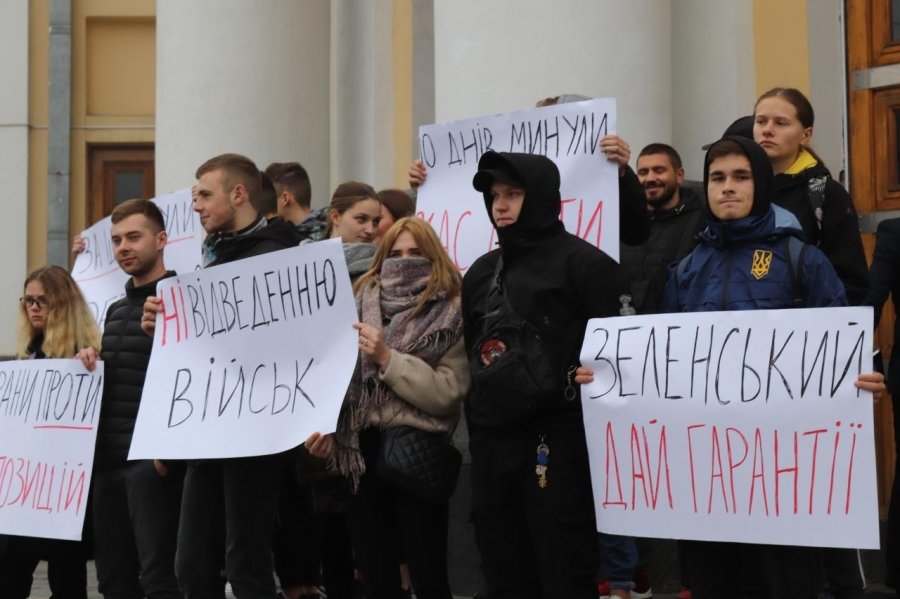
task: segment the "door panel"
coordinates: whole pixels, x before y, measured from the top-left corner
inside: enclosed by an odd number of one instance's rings
[[[115,206],[126,200],[136,198],[151,199],[154,195],[155,178],[154,157],[154,149],[152,144],[106,144],[88,146],[88,178],[87,223],[92,224],[109,215]]]
[[[883,219],[900,217],[900,153],[897,148],[900,137],[900,0],[846,0],[847,58],[851,88],[849,92],[849,151],[851,192],[860,217],[867,258],[871,261],[877,225]],[[879,496],[882,515],[886,515],[894,472],[893,417],[890,398],[886,398],[875,406],[876,432],[876,448],[878,459]],[[874,334],[886,364],[893,350],[893,325],[895,316],[890,300],[884,309],[879,328]]]

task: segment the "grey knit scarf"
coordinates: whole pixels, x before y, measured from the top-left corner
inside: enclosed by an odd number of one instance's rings
[[[434,368],[450,347],[458,341],[462,333],[462,316],[460,302],[441,293],[428,301],[417,314],[415,309],[431,275],[432,264],[426,257],[387,258],[381,267],[380,282],[372,281],[356,293],[356,301],[361,321],[381,330],[386,345],[393,350],[418,357]],[[359,449],[359,433],[366,424],[369,413],[373,410],[392,403],[396,404],[399,412],[418,412],[417,408],[401,398],[379,378],[377,364],[361,354],[345,397],[337,427],[335,451],[331,461],[333,467],[349,478],[354,491],[366,466]]]

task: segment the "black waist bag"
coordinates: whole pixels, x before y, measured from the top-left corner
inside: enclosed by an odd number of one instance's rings
[[[513,311],[502,285],[502,259],[499,259],[488,295],[486,312],[479,322],[480,335],[470,347],[469,357],[472,374],[472,390],[466,407],[470,418],[482,425],[508,426],[511,422],[530,418],[561,399],[565,385],[565,377],[549,349],[534,326]]]

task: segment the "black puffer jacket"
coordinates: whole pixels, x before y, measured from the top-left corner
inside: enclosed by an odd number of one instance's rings
[[[702,200],[692,190],[683,187],[679,190],[681,201],[676,207],[669,209],[658,209],[650,213],[651,224],[649,240],[636,246],[621,245],[621,263],[623,275],[631,296],[631,304],[639,314],[654,314],[658,312],[662,293],[668,277],[668,268],[670,264],[681,259],[693,250],[697,243],[696,236],[705,226],[705,221]]]
[[[859,232],[858,217],[850,196],[840,184],[832,179],[827,168],[820,163],[796,174],[778,174],[773,179],[774,193],[773,203],[793,213],[799,221],[804,231],[804,241],[811,245],[817,245],[830,261],[844,285],[850,305],[862,305],[869,290],[868,268]],[[813,178],[825,178],[822,230],[820,234],[812,204],[809,197],[809,181]]]
[[[155,294],[158,281],[175,275],[175,271],[167,271],[163,277],[139,287],[134,287],[132,278],[126,284],[126,296],[110,306],[106,315],[100,357],[104,361],[105,373],[104,391],[95,452],[95,467],[100,469],[121,466],[126,462],[141,399],[142,391],[153,342],[153,338],[144,333],[140,326],[145,299]]]
[[[504,265],[503,281],[507,296],[515,312],[534,326],[564,369],[579,363],[579,354],[588,318],[618,315],[619,267],[610,257],[592,245],[565,231],[558,217],[560,205],[559,174],[554,164],[544,157],[527,154],[488,152],[479,161],[479,169],[510,169],[525,183],[525,198],[518,219],[514,224],[499,228],[497,232],[500,248],[480,257],[464,275],[462,294],[462,304],[467,351],[472,355],[473,345],[481,335],[478,324],[486,308],[487,296],[498,260],[502,253]],[[558,401],[554,401],[552,410],[541,414],[533,423],[510,422],[510,428],[539,428],[544,431],[558,427],[581,426],[580,401],[565,401],[561,383]],[[485,426],[480,414],[491,409],[491,397],[479,397],[477,391],[472,391],[466,401],[466,412],[470,429],[474,431]],[[489,190],[484,195],[485,206],[490,217],[492,201]],[[560,372],[560,381],[565,380],[565,372]]]

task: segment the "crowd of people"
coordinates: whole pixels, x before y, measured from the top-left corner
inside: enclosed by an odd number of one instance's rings
[[[62,267],[43,267],[27,276],[21,301],[20,358],[79,358],[89,370],[103,359],[105,378],[89,511],[82,542],[6,537],[0,540],[0,599],[27,598],[37,561],[48,560],[51,590],[57,599],[86,598],[86,560],[94,556],[101,594],[108,599],[222,599],[227,581],[238,599],[272,599],[279,588],[285,599],[329,597],[452,599],[447,562],[449,501],[459,472],[459,456],[450,439],[463,415],[470,437],[472,522],[489,599],[650,597],[647,560],[635,538],[598,533],[579,389],[594,376],[578,359],[587,320],[620,315],[870,305],[879,313],[890,292],[900,292],[900,220],[881,223],[870,280],[852,200],[812,149],[813,109],[798,89],[776,87],[759,97],[752,115],[739,119],[706,151],[702,186],[687,184],[678,151],[663,142],[647,145],[630,168],[631,148],[621,136],[607,135],[599,142],[603,158],[619,166],[621,264],[566,230],[560,220],[560,174],[554,162],[540,155],[485,151],[471,183],[481,193],[498,245],[460,275],[432,227],[415,216],[415,191],[429,175],[420,160],[409,167],[410,192],[345,181],[335,189],[329,207],[313,210],[311,181],[300,163],[274,163],[261,172],[249,158],[234,154],[216,155],[197,169],[192,201],[206,235],[202,248],[204,269],[327,238],[341,238],[356,302],[359,357],[333,434],[314,433],[302,446],[278,455],[180,461],[126,460],[160,309],[155,284],[176,274],[165,267],[166,230],[162,214],[151,200],[129,200],[113,209],[111,239],[118,265],[130,276],[122,299],[110,306],[101,334],[74,282]],[[757,597],[815,599],[826,587],[835,598],[861,597],[865,589],[857,551],[739,543],[680,541],[683,598]],[[888,573],[900,573],[900,484],[896,478],[887,545]],[[754,251],[762,246],[773,256],[765,286],[748,285]],[[878,397],[886,387],[882,373],[861,373],[855,384]],[[900,357],[889,367],[891,391],[900,392]]]

